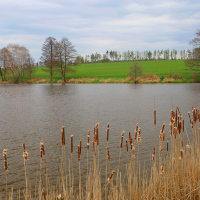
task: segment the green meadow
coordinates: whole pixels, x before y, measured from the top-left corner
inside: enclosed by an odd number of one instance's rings
[[[131,61],[125,62],[116,62],[100,63],[96,63],[80,64],[74,67],[77,71],[74,73],[70,73],[66,74],[66,78],[67,82],[72,83],[103,83],[116,82],[120,83],[127,82],[135,82],[128,77],[129,67],[135,62]],[[161,82],[198,82],[193,72],[187,69],[184,63],[184,60],[151,60],[149,61],[138,61],[139,65],[141,65],[143,72],[142,78],[146,77],[148,81],[141,79],[138,81],[142,83]],[[24,80],[19,82],[40,83],[45,83],[49,82],[50,76],[49,72],[42,70],[46,67],[37,67],[32,75],[32,80]],[[61,82],[62,79],[60,74],[55,72],[53,75],[53,82],[58,83],[56,82]],[[161,81],[159,78],[163,76],[165,80]],[[150,79],[155,79],[151,81]]]

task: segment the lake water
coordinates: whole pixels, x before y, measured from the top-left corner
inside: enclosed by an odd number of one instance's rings
[[[145,164],[146,166],[151,165],[151,156],[154,146],[154,134],[155,128],[153,124],[153,110],[156,109],[157,113],[157,121],[156,130],[158,135],[163,123],[167,124],[165,130],[167,139],[169,139],[169,127],[170,111],[178,106],[185,121],[188,134],[191,132],[187,112],[191,110],[192,106],[199,108],[200,100],[200,84],[68,84],[64,85],[60,84],[21,84],[17,85],[12,84],[8,85],[0,85],[0,150],[7,149],[8,171],[8,188],[13,187],[15,193],[18,187],[23,188],[25,186],[23,153],[22,144],[24,141],[28,155],[28,162],[29,177],[33,186],[35,180],[40,152],[40,142],[43,138],[45,148],[48,172],[50,180],[54,183],[59,172],[59,167],[61,147],[61,127],[65,125],[66,137],[66,144],[67,160],[70,156],[70,135],[74,134],[74,165],[75,185],[79,183],[77,181],[78,173],[77,146],[82,139],[81,169],[83,175],[86,170],[86,165],[85,161],[87,156],[87,133],[90,129],[93,136],[93,129],[96,123],[99,123],[100,151],[100,166],[102,171],[105,171],[106,149],[106,132],[107,124],[110,123],[110,131],[109,142],[111,161],[111,169],[115,169],[118,164],[119,158],[119,148],[121,136],[121,131],[125,131],[124,142],[128,137],[129,130],[133,137],[136,123],[138,123],[141,129],[140,162]],[[5,177],[3,156],[0,156],[0,192],[5,193]],[[126,166],[127,156],[122,156],[121,161],[122,168]],[[90,141],[89,159],[92,159],[92,142]],[[123,143],[122,155],[126,155],[125,143]]]

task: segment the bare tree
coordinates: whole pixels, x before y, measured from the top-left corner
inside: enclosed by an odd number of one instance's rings
[[[42,55],[40,59],[42,63],[47,67],[42,70],[49,72],[50,72],[50,83],[52,83],[52,80],[53,72],[57,71],[56,70],[56,64],[57,60],[56,59],[56,55],[55,57],[56,53],[55,49],[56,39],[53,37],[47,37],[42,47]]]
[[[18,84],[19,80],[24,78],[26,73],[26,69],[28,65],[28,61],[31,57],[29,51],[26,47],[18,45],[19,44],[10,44],[8,45],[7,45],[6,49],[4,49],[6,53],[6,57],[4,57],[4,60],[6,68],[6,74],[8,73],[11,78],[15,80],[13,81]]]
[[[193,71],[197,72],[200,72],[200,33],[200,29],[198,29],[196,33],[196,37],[189,42],[189,44],[193,45],[193,55],[192,57],[194,58],[186,60],[185,63],[188,68],[189,69]],[[200,75],[200,73],[199,73],[199,77]]]
[[[58,71],[61,73],[62,77],[62,82],[65,83],[66,81],[66,73],[72,73],[76,71],[73,67],[77,63],[75,62],[77,55],[77,53],[74,46],[69,40],[69,39],[64,37],[61,41],[56,43],[56,51],[57,63],[59,66]]]

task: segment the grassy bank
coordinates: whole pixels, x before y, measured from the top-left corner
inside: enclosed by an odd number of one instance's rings
[[[87,139],[87,144],[81,142],[77,144],[73,144],[73,135],[66,139],[72,142],[70,152],[66,152],[65,141],[65,130],[63,126],[61,132],[62,133],[60,145],[62,150],[58,155],[61,162],[53,164],[59,165],[59,176],[57,179],[57,184],[52,184],[49,179],[48,174],[48,165],[45,156],[49,153],[45,151],[45,143],[41,140],[39,152],[40,150],[39,166],[33,188],[30,187],[27,161],[29,163],[27,150],[23,143],[23,150],[25,178],[25,183],[24,188],[18,189],[17,196],[15,199],[65,199],[86,199],[90,200],[103,199],[174,199],[199,199],[200,195],[200,187],[199,183],[200,175],[200,115],[199,110],[193,108],[191,114],[188,112],[190,124],[192,129],[186,131],[184,120],[181,115],[178,106],[175,111],[171,110],[171,115],[169,124],[170,132],[166,132],[165,123],[161,127],[156,127],[156,112],[154,109],[154,116],[152,126],[155,126],[155,132],[151,134],[155,139],[155,143],[149,151],[152,152],[152,160],[150,163],[150,170],[147,174],[147,168],[141,169],[138,159],[141,153],[140,151],[141,145],[145,145],[145,141],[142,140],[143,134],[137,122],[135,131],[131,133],[126,133],[122,130],[121,139],[118,144],[119,156],[118,165],[112,166],[112,155],[111,151],[113,143],[109,138],[110,130],[109,123],[104,133],[107,135],[106,148],[102,149],[98,146],[102,141],[99,140],[99,125],[96,124],[93,132],[88,131],[88,135],[84,135]],[[7,170],[7,151],[3,150],[4,157],[5,175],[4,184],[1,193],[4,199],[13,199],[13,189],[7,189],[7,175],[10,173]],[[101,169],[99,163],[99,156],[102,152],[105,156],[106,169]],[[125,164],[121,162],[121,157],[126,157],[127,159],[125,172],[120,170],[120,166]],[[89,151],[94,155],[92,160],[88,159]],[[88,163],[85,169],[80,168],[83,162]],[[170,140],[166,142],[166,133],[171,136]],[[76,172],[74,169],[74,165],[80,166]],[[78,180],[78,184],[75,188],[75,176]],[[161,131],[158,134],[156,131],[157,128]],[[86,177],[84,183],[82,176]]]
[[[77,71],[74,73],[70,73],[66,75],[66,79],[68,83],[128,83],[135,82],[128,77],[129,66],[134,62],[110,62],[108,63],[97,63],[81,64],[75,67]],[[139,78],[137,82],[142,83],[154,83],[161,82],[165,83],[172,82],[197,82],[196,78],[192,71],[187,70],[183,60],[153,60],[149,61],[137,61],[142,67],[143,72],[143,76]],[[43,67],[38,67],[33,75],[31,80],[24,80],[24,82],[37,83],[49,83],[50,74],[42,70]],[[61,75],[58,73],[53,75],[53,82],[57,83],[62,82]],[[159,78],[163,76],[165,80],[161,81]]]

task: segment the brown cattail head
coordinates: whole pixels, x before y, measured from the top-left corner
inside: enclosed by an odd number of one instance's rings
[[[167,140],[167,151],[168,153],[168,148],[169,144]]]
[[[162,128],[162,132],[163,132],[165,127],[165,123],[163,123]]]
[[[93,148],[94,156],[96,156],[95,147],[95,142],[93,140]]]
[[[41,150],[43,155],[45,155],[44,146],[43,140],[41,140],[40,145],[41,146],[40,149]]]
[[[138,146],[140,144],[141,140],[139,133],[138,135],[137,140]]]
[[[109,135],[109,124],[107,124],[107,141],[108,143]]]
[[[24,160],[27,160],[28,154],[29,153],[25,151],[24,153],[23,151],[23,156]]]
[[[184,133],[184,118],[182,121],[182,125],[183,131]]]
[[[135,147],[133,145],[132,149],[133,153],[132,157],[133,157],[134,160],[135,156]]]
[[[126,147],[128,153],[128,142],[126,138]]]
[[[156,159],[155,158],[155,146],[154,149],[152,156],[152,160]]]
[[[23,152],[25,152],[25,144],[24,143],[22,144],[23,148]]]
[[[182,148],[180,149],[181,155],[179,158],[181,160],[183,160],[183,156],[184,150]]]
[[[46,200],[45,192],[43,188],[42,191],[43,194],[44,200]]]
[[[78,145],[78,161],[80,161],[80,145]]]
[[[96,140],[98,146],[99,144],[99,140],[98,127],[99,124],[97,122],[96,127]]]
[[[65,133],[64,126],[62,126],[62,131],[61,129],[62,137],[62,146],[65,145]]]
[[[8,168],[7,161],[7,150],[5,148],[3,151],[4,163],[4,168],[6,172]]]
[[[137,138],[137,130],[135,128],[135,141]]]
[[[173,129],[173,133],[176,140],[177,132],[177,127],[174,127]]]
[[[189,113],[188,111],[188,114],[190,122],[191,123],[190,111]]]
[[[136,125],[136,131],[138,131],[138,122]]]
[[[73,134],[71,134],[71,153],[73,153]]]
[[[111,172],[109,179],[108,177],[108,181],[109,183],[112,178],[115,172],[113,169],[112,174]]]
[[[162,135],[163,137],[163,141],[165,141],[165,132],[163,132]]]
[[[164,172],[164,166],[162,164],[160,174],[163,174]]]
[[[154,108],[154,121],[153,121],[156,126],[156,110]]]
[[[169,129],[170,135],[171,137],[172,135],[172,122],[170,122],[169,126],[170,124],[170,131]]]
[[[141,136],[141,128],[139,128],[138,131],[138,135]]]
[[[96,141],[96,130],[94,126],[94,136],[93,137],[95,143]]]
[[[82,142],[80,139],[80,156],[81,154]]]

